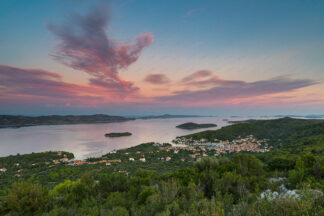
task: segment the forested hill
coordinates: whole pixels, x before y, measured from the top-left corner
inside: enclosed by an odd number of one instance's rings
[[[36,117],[8,115],[0,115],[0,128],[15,127],[31,126],[42,125],[53,125],[76,124],[80,124],[101,123],[122,122],[130,120],[134,120],[131,118],[127,118],[119,116],[113,116],[101,114],[94,115],[68,115],[62,116],[58,115],[40,116]]]
[[[197,133],[191,134],[184,137],[191,138],[195,140],[198,140],[203,138],[212,141],[216,139],[223,140],[231,140],[235,139],[239,137],[245,137],[249,135],[253,135],[258,138],[264,139],[270,139],[270,144],[276,147],[292,142],[296,141],[302,138],[315,136],[320,135],[324,135],[324,120],[305,119],[283,118],[278,119],[268,120],[250,120],[239,123],[233,125],[227,126],[217,130],[209,130]]]

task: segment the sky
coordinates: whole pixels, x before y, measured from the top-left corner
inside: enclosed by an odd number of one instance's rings
[[[293,115],[324,114],[324,1],[317,0],[307,1],[290,0],[282,1],[271,1],[255,0],[251,1],[211,0],[165,0],[161,1],[141,0],[99,0],[95,1],[77,0],[0,0],[0,114],[42,115],[55,114],[89,114],[100,113],[118,115],[187,114],[228,116],[233,115]]]

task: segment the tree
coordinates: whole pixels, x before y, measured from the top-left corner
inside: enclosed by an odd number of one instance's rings
[[[18,213],[22,215],[33,215],[38,212],[42,210],[47,203],[48,199],[48,191],[46,190],[41,186],[37,184],[33,184],[28,182],[20,181],[13,184],[6,198],[7,205],[9,210]]]

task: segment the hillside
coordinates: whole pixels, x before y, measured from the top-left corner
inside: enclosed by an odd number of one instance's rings
[[[150,216],[159,215],[212,215],[255,216],[323,215],[324,209],[324,143],[323,122],[310,120],[288,119],[289,118],[265,121],[251,121],[229,126],[217,131],[222,132],[208,131],[194,134],[197,137],[208,136],[227,138],[253,134],[275,140],[280,138],[285,145],[262,153],[249,152],[215,155],[216,149],[203,145],[187,146],[175,146],[165,143],[147,143],[110,152],[101,157],[82,160],[73,160],[73,154],[60,151],[11,156],[0,158],[0,215],[121,215],[125,216],[132,215]],[[290,137],[283,139],[285,134]]]
[[[273,150],[269,152],[256,154],[236,154],[229,157],[216,157],[199,147],[175,150],[171,145],[149,143],[109,153],[100,158],[92,158],[85,161],[73,161],[69,160],[72,155],[65,152],[50,152],[0,158],[1,170],[7,166],[7,171],[0,171],[0,215],[141,215],[148,216],[159,215],[242,215],[246,216],[259,215],[271,216],[298,215],[312,215],[316,216],[323,212],[324,158],[313,154],[313,148],[323,152],[324,140],[323,136],[310,141],[307,137],[304,141],[283,150]],[[201,162],[191,157],[193,151],[202,156]],[[306,148],[308,153],[303,153]],[[170,214],[170,210],[175,212]]]
[[[221,140],[231,140],[235,139],[239,137],[245,137],[251,135],[261,139],[270,139],[269,143],[274,147],[278,147],[286,144],[292,142],[296,141],[302,138],[320,135],[324,134],[324,120],[305,119],[281,118],[282,119],[264,120],[250,120],[224,127],[220,129],[216,130],[209,130],[188,135],[183,137],[190,138],[194,140],[206,139],[212,141],[216,139]]]
[[[34,117],[24,116],[2,115],[0,115],[0,128],[15,127],[33,126],[40,125],[53,125],[76,124],[88,124],[101,123],[122,122],[134,119],[117,116],[112,116],[100,114],[94,115],[78,115],[80,116],[72,115],[68,115],[62,116],[58,115],[42,116]]]

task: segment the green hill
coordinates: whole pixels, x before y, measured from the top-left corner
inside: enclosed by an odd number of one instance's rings
[[[288,143],[294,142],[302,138],[315,136],[318,135],[324,135],[324,120],[303,119],[285,118],[280,119],[266,120],[252,120],[246,121],[228,126],[222,128],[217,130],[209,130],[188,135],[184,136],[187,138],[191,138],[195,140],[198,140],[202,138],[208,139],[209,141],[213,141],[214,139],[225,140],[231,140],[235,139],[239,137],[245,137],[249,135],[253,135],[258,138],[263,139],[269,139],[269,142],[272,146],[277,147],[284,145]]]

